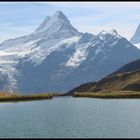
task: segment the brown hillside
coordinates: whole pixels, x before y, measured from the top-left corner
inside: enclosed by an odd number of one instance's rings
[[[136,70],[136,71],[127,72],[119,74],[115,74],[115,75],[108,76],[104,78],[98,82],[89,83],[81,85],[80,86],[73,89],[66,94],[67,95],[71,95],[75,93],[76,92],[97,92],[95,93],[99,92],[104,93],[116,91],[120,91],[124,90],[129,91],[127,90],[132,91],[140,91],[140,70]]]
[[[109,92],[116,91],[125,90],[140,91],[140,70],[136,70],[136,71],[129,72],[118,74],[113,75],[105,78],[100,81],[96,84],[96,87],[91,91],[98,92]]]
[[[73,95],[74,92],[82,92],[89,91],[89,92],[93,89],[95,88],[96,82],[93,82],[89,83],[83,84],[71,90],[65,94],[63,95]]]

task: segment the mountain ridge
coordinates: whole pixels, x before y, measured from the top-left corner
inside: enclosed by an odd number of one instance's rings
[[[119,35],[114,29],[109,32],[103,31],[96,35],[88,33],[82,33],[73,27],[70,22],[62,12],[58,11],[53,15],[45,19],[38,27],[34,32],[28,35],[21,37],[4,41],[0,46],[0,84],[0,88],[1,90],[14,92],[15,90],[20,92],[24,94],[32,93],[47,92],[65,92],[82,83],[96,81],[101,79],[105,76],[116,70],[123,65],[128,63],[133,60],[140,58],[140,50],[137,48],[125,38]]]

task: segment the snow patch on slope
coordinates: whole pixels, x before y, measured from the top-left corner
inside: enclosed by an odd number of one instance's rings
[[[136,46],[139,50],[140,48],[140,43],[135,44],[133,45]]]
[[[14,67],[10,65],[4,65],[1,69],[0,67],[0,72],[2,77],[0,78],[3,78],[3,82],[7,84],[4,84],[3,89],[1,90],[6,91],[8,91],[12,93],[13,92],[18,91],[18,87],[17,89],[18,85],[18,83],[16,78],[14,77],[17,76],[19,74],[15,67]]]
[[[65,65],[65,66],[70,67],[77,68],[86,58],[88,54],[89,53],[85,50],[89,47],[90,43],[86,43],[88,44],[84,44],[83,46],[78,45],[80,46],[76,46],[77,49],[75,50],[74,54],[73,54]]]
[[[21,58],[25,57],[25,55],[29,54],[32,47],[33,48],[35,46],[35,42],[37,41],[33,41],[29,42],[12,47],[8,48],[10,47],[4,49],[0,51],[0,68],[1,78],[4,83],[7,83],[3,85],[3,89],[1,90],[12,92],[18,91],[18,83],[16,77],[17,75],[18,77],[19,73],[17,69],[15,67],[18,63],[20,59]]]
[[[65,48],[69,47],[72,44],[76,42],[78,42],[78,41],[80,37],[79,36],[75,36],[67,39],[61,40],[55,40],[43,42],[43,43],[39,45],[39,47],[36,46],[36,48],[32,49],[30,53],[30,55],[28,59],[28,61],[32,61],[30,62],[32,63],[36,66],[42,63],[43,60],[53,52],[60,49],[60,50],[64,48],[60,48],[65,45]]]

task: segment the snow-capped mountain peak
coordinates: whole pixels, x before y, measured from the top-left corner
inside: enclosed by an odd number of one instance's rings
[[[130,40],[130,42],[134,43],[132,44],[136,44],[140,43],[140,24],[139,24],[134,34]]]
[[[109,31],[110,34],[114,36],[118,36],[118,32],[114,29],[113,29]]]
[[[107,31],[104,30],[100,32],[99,35],[103,35],[107,34]]]
[[[114,37],[114,39],[117,38],[122,38],[117,32],[117,31],[113,29],[108,32],[104,30],[100,32],[97,36],[102,40],[109,40],[107,39],[111,40],[110,39],[112,40]]]
[[[70,24],[69,20],[67,18],[61,11],[58,11],[54,13],[51,17],[49,16],[44,20],[36,30],[37,31],[43,31],[48,29],[52,26],[57,22],[60,22],[58,23],[63,22],[64,22],[68,24]]]
[[[116,30],[114,29],[113,29],[108,32],[104,30],[99,33],[98,36],[105,36],[109,34],[109,35],[116,36],[120,37],[120,36]]]
[[[48,35],[48,36],[53,35],[54,38],[54,36],[57,37],[62,36],[60,35],[67,37],[65,36],[69,37],[77,35],[80,35],[80,33],[72,26],[70,22],[67,18],[61,11],[58,11],[54,13],[51,17],[47,17],[40,25],[36,30],[35,34],[37,34],[41,32],[42,34],[42,32]]]
[[[53,14],[52,19],[60,19],[66,21],[64,22],[69,22],[68,18],[64,15],[62,11],[56,11],[54,15]]]
[[[70,22],[67,18],[61,11],[56,11],[51,17],[49,16],[44,20],[34,32],[28,35],[27,35],[20,37],[15,38],[6,40],[1,44],[0,43],[0,47],[4,49],[13,46],[19,45],[20,43],[24,43],[36,40],[40,40],[57,39],[63,39],[70,38],[74,36],[78,36],[82,34],[83,33],[78,32],[78,30],[73,27]]]

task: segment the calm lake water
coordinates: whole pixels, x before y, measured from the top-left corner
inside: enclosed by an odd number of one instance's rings
[[[28,102],[8,103],[0,103],[0,137],[5,137],[30,138],[72,138],[76,137],[83,138],[112,138],[110,137],[117,138],[140,137],[140,99],[100,99],[86,98],[58,97],[51,100],[35,101]]]

